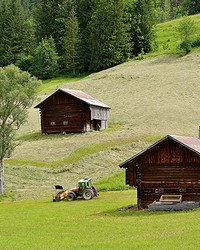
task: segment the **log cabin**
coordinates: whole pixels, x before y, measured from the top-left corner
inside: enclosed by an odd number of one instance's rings
[[[59,89],[51,95],[36,106],[34,107],[40,109],[41,119],[41,132],[45,134],[54,133],[65,133],[86,132],[96,130],[106,129],[108,126],[108,119],[110,107],[103,103],[95,99],[89,95],[80,90],[64,89]]]
[[[185,137],[172,135],[168,135],[163,138],[119,165],[122,168],[126,169],[126,184],[136,187],[137,191],[137,203],[138,209],[143,209],[147,208],[149,204],[160,199],[161,195],[182,195],[182,201],[200,201],[200,139],[198,138]]]

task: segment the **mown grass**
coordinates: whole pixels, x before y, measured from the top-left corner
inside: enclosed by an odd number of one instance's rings
[[[116,146],[117,147],[128,144],[131,144],[135,142],[143,141],[147,143],[152,143],[161,138],[161,136],[155,135],[146,135],[148,136],[144,136],[132,138],[117,139],[109,140],[105,142],[100,144],[92,143],[89,145],[84,146],[80,147],[76,150],[75,150],[68,156],[63,159],[49,162],[43,161],[25,160],[9,159],[5,160],[6,163],[12,165],[20,166],[29,165],[37,167],[58,168],[62,168],[66,165],[72,164],[77,162],[79,161],[86,156],[95,154],[109,148],[113,148],[117,150]],[[42,140],[42,139],[53,140],[54,138],[69,137],[73,137],[73,134],[61,135],[63,134],[56,134],[48,135],[47,137],[41,134],[36,132],[37,133],[30,133],[17,136],[17,140],[29,141]],[[113,128],[110,128],[110,132],[113,131]]]
[[[5,250],[9,249],[39,249],[43,250],[56,249],[87,249],[98,250],[107,249],[111,250],[122,249],[127,250],[140,249],[144,250],[149,249],[157,249],[161,250],[176,249],[199,249],[200,240],[199,237],[199,209],[193,211],[183,212],[161,212],[139,211],[132,209],[119,211],[119,208],[136,204],[136,193],[133,189],[128,191],[124,191],[100,193],[100,195],[92,200],[86,201],[79,199],[72,202],[65,201],[54,203],[48,200],[26,201],[2,203],[0,207],[0,216],[1,222],[0,229],[1,249]]]

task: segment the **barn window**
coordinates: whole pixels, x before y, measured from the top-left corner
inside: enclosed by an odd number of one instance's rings
[[[63,125],[65,126],[68,125],[68,121],[63,121]]]
[[[50,126],[55,126],[55,122],[50,122]]]
[[[182,193],[186,192],[186,187],[180,187],[179,190],[180,193]]]
[[[164,188],[155,188],[155,193],[158,194],[163,194],[164,192]]]

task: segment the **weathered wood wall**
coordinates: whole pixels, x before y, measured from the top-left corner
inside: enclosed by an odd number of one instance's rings
[[[159,145],[158,145],[139,157],[136,162],[134,162],[127,168],[126,172],[127,184],[137,187],[138,193],[138,206],[141,208],[145,208],[154,201],[159,199],[162,194],[182,194],[184,201],[200,201],[200,156],[183,146],[169,139]]]
[[[41,112],[41,123],[42,133],[68,132],[82,132],[87,128],[86,124],[88,123],[90,128],[90,110],[86,104],[76,99],[71,96],[61,92],[58,92],[46,101],[40,108]]]

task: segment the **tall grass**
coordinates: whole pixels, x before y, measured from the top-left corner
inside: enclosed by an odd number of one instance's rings
[[[133,189],[130,186],[125,184],[125,173],[124,169],[108,177],[100,179],[100,180],[95,183],[95,184],[98,188],[99,191],[111,191],[122,190]]]
[[[44,80],[42,84],[37,89],[37,93],[39,93],[45,91],[50,91],[57,89],[61,83],[72,82],[74,82],[82,79],[88,75],[88,73],[83,73],[79,75],[75,77],[74,78],[71,74],[67,74],[63,75],[50,79]]]
[[[150,55],[156,55],[171,54],[175,54],[180,53],[179,49],[178,48],[181,42],[181,40],[180,35],[178,31],[178,27],[182,18],[174,20],[168,22],[157,24],[155,28],[156,38],[156,43],[158,46],[157,51],[153,52],[155,53],[150,53]],[[200,14],[196,15],[190,17],[194,22],[196,30],[191,38],[193,40],[192,41],[197,39],[197,37],[200,37]]]

